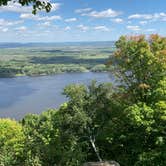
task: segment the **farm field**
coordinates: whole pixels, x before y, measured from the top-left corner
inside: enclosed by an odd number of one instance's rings
[[[86,71],[98,72],[107,71],[108,69],[106,66],[106,64],[113,51],[112,43],[108,44],[102,43],[104,44],[99,46],[96,44],[93,43],[89,44],[58,45],[50,44],[27,45],[12,47],[12,44],[6,48],[0,48],[0,77],[5,77],[22,76],[26,75],[30,76],[43,75],[49,75],[58,73],[69,72],[88,72]]]

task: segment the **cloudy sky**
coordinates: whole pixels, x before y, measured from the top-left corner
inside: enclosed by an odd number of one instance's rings
[[[14,3],[10,2],[7,7],[0,7],[0,42],[55,42],[78,41],[106,41],[117,40],[119,36],[126,34],[130,35],[135,34],[145,34],[158,33],[162,35],[166,36],[166,0],[52,0],[52,10],[50,13],[40,12],[35,16],[31,14],[31,7],[20,7],[19,3]]]

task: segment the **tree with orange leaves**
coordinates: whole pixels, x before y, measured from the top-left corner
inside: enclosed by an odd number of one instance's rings
[[[113,57],[111,57],[111,62],[114,66],[114,72],[118,78],[119,83],[123,90],[119,95],[121,96],[120,104],[126,103],[119,113],[119,118],[117,115],[118,123],[112,120],[109,130],[110,136],[107,137],[110,142],[110,147],[115,150],[110,150],[109,154],[114,154],[116,151],[116,161],[120,162],[121,165],[127,166],[131,165],[136,166],[166,166],[166,94],[166,38],[158,35],[153,35],[146,37],[141,35],[139,36],[122,36],[116,43],[116,50]],[[114,100],[118,100],[115,97]]]
[[[140,36],[123,36],[116,42],[116,46],[117,50],[115,51],[114,55],[111,59],[111,62],[115,65],[114,70],[114,72],[119,79],[122,83],[125,88],[127,93],[131,94],[130,97],[135,101],[139,100],[140,101],[147,102],[151,99],[153,92],[157,87],[159,81],[165,78],[166,72],[166,38],[158,35],[151,35],[151,36],[147,38],[142,35],[138,35]]]

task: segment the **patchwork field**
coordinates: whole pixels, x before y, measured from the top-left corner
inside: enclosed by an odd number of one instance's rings
[[[84,72],[91,71],[96,72],[107,71],[106,63],[108,59],[111,55],[114,48],[108,44],[99,46],[94,44],[92,45],[73,45],[57,46],[47,44],[47,45],[42,44],[42,45],[21,46],[4,48],[0,48],[0,77],[6,77],[26,75],[32,76],[37,75],[46,75],[64,72]]]

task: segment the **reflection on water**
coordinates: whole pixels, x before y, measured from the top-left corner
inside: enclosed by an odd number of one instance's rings
[[[0,117],[8,117],[18,119],[22,118],[25,114],[30,113],[41,113],[41,112],[50,108],[56,108],[67,99],[62,95],[63,89],[66,85],[74,83],[82,83],[88,85],[91,81],[92,80],[96,80],[99,82],[107,82],[114,81],[108,73],[93,73],[89,72],[87,73],[69,73],[59,74],[52,76],[29,77],[6,78],[0,78]]]

